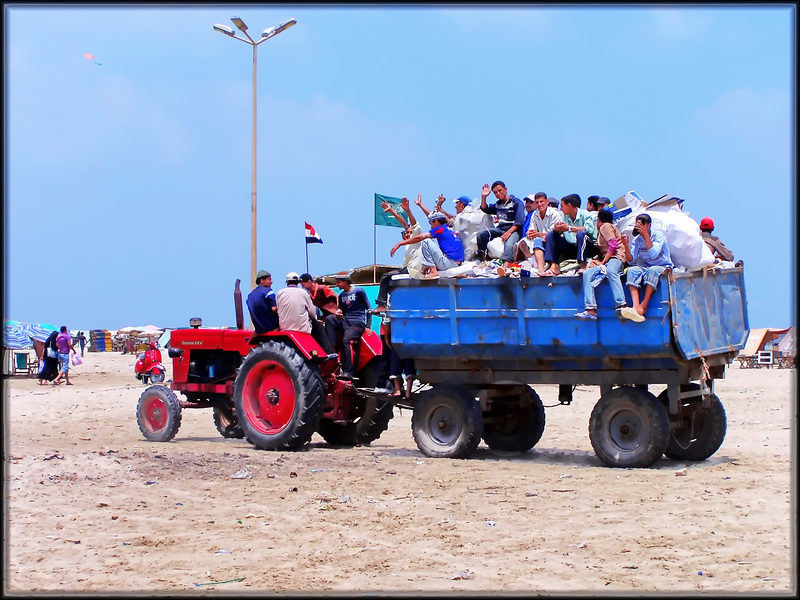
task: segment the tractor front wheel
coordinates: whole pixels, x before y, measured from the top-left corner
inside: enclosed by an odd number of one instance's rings
[[[178,398],[172,390],[162,385],[156,385],[148,388],[141,394],[137,407],[137,421],[140,430],[146,439],[153,442],[167,442],[172,440],[176,435],[181,423],[181,408]]]

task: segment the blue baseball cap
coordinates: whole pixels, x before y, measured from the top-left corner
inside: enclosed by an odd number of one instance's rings
[[[460,202],[466,205],[468,205],[471,203],[471,199],[466,196],[462,196],[454,200],[455,204]]]

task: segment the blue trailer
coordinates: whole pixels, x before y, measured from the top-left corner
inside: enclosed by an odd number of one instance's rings
[[[714,381],[725,377],[725,370],[744,346],[749,332],[743,272],[741,268],[709,269],[682,274],[667,271],[650,301],[642,323],[618,319],[608,284],[597,287],[598,320],[580,321],[573,315],[583,309],[582,278],[574,276],[531,278],[475,278],[427,280],[393,279],[390,296],[391,342],[401,357],[415,360],[419,380],[432,386],[413,401],[412,430],[419,449],[429,457],[466,458],[482,440],[492,449],[524,452],[533,448],[543,434],[545,423],[544,405],[532,386],[558,383],[560,404],[570,404],[574,385],[599,385],[600,397],[592,411],[589,426],[590,440],[598,458],[611,467],[648,467],[663,455],[676,460],[703,461],[717,451],[726,436],[726,418],[723,405],[714,392]],[[658,396],[649,391],[650,384],[667,386]]]

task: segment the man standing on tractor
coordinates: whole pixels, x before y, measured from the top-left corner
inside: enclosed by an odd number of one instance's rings
[[[279,323],[277,311],[276,294],[271,288],[272,282],[272,278],[270,273],[264,270],[260,270],[257,274],[255,282],[256,286],[249,294],[246,302],[254,329],[256,334],[265,333],[278,329]]]
[[[361,338],[367,326],[367,311],[371,309],[371,305],[364,289],[352,285],[350,274],[335,274],[336,284],[342,291],[338,297],[339,308],[334,315],[325,318],[325,333],[329,346],[335,348],[339,332],[343,332],[342,369],[340,379],[353,379],[357,361]]]

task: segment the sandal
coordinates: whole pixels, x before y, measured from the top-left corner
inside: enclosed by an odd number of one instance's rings
[[[541,277],[542,276],[554,276],[554,273],[549,269],[548,269],[538,275]]]
[[[574,316],[575,318],[583,320],[597,320],[597,315],[595,314],[590,313],[587,311],[581,311],[583,312],[576,313]]]

